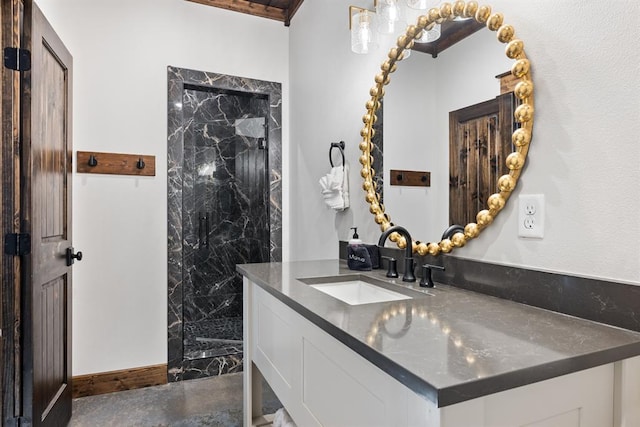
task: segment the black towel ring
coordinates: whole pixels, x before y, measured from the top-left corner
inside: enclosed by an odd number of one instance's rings
[[[332,158],[332,152],[333,148],[338,148],[340,151],[342,158],[342,165],[344,168],[345,162],[345,158],[344,154],[345,142],[341,141],[337,143],[331,143],[331,145],[329,153],[329,158],[331,166],[334,167],[333,161]]]

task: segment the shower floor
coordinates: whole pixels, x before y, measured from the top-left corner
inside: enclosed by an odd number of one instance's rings
[[[190,360],[230,355],[235,354],[241,354],[243,351],[242,338],[243,340],[243,332],[242,317],[230,318],[205,320],[194,322],[186,322],[184,326],[184,358]]]

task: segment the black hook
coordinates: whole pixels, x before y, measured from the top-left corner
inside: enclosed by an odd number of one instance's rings
[[[334,167],[334,166],[331,154],[333,148],[337,148],[340,150],[342,158],[342,164],[344,167],[345,163],[345,158],[344,154],[345,142],[341,141],[337,143],[331,143],[331,145],[329,153],[329,158],[331,166]]]
[[[96,155],[90,155],[88,161],[88,166],[93,167],[97,166],[98,162],[95,156]]]
[[[143,157],[140,157],[136,164],[137,169],[144,169],[145,167],[145,163],[142,158]]]

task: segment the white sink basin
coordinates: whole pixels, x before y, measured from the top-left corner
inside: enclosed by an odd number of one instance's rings
[[[311,285],[310,286],[333,297],[351,305],[355,305],[384,302],[411,299],[411,297],[406,295],[383,288],[366,282],[362,280],[346,280],[348,281],[326,283]]]

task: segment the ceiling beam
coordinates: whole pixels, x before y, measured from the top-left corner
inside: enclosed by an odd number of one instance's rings
[[[229,10],[284,22],[288,21],[287,11],[279,8],[259,4],[246,0],[186,0],[193,2]]]
[[[289,7],[286,11],[285,26],[289,26],[292,18],[304,0],[289,0]]]
[[[433,42],[429,43],[415,43],[412,50],[431,54],[433,58],[436,58],[440,52],[444,51],[444,50],[483,28],[484,24],[478,22],[474,19],[471,19],[463,21],[446,21],[441,24],[441,34],[440,38]]]

